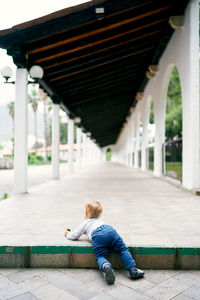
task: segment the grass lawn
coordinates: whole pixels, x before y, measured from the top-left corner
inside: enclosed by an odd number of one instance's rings
[[[149,162],[149,170],[153,171],[154,169],[154,163],[153,162]]]
[[[175,178],[179,180],[180,181],[182,181],[182,162],[166,162],[165,164],[166,172],[165,174]],[[171,174],[169,173],[172,172]],[[173,175],[174,172],[174,177]]]

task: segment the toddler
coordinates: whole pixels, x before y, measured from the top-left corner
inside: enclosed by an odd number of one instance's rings
[[[77,240],[81,235],[86,234],[88,238],[92,241],[93,248],[99,268],[102,271],[106,281],[109,284],[113,284],[115,280],[115,274],[110,263],[107,259],[110,250],[114,250],[121,258],[123,262],[125,269],[130,272],[130,277],[134,279],[137,278],[143,277],[144,273],[141,269],[136,268],[136,264],[129,251],[127,247],[118,233],[110,225],[106,225],[100,218],[102,211],[102,207],[100,202],[91,200],[87,203],[85,207],[85,221],[81,223],[75,231],[71,232],[68,230],[65,231],[65,237],[70,240]]]

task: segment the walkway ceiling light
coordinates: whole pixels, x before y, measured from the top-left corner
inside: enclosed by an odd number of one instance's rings
[[[184,16],[182,15],[178,15],[180,16],[170,16],[169,19],[169,23],[174,30],[175,28],[175,30],[183,28],[184,24]]]
[[[10,79],[13,75],[13,72],[11,68],[7,66],[3,67],[1,70],[1,74],[3,78],[4,76],[5,82],[6,83],[10,83],[14,84],[15,82],[13,81],[9,82],[9,77]]]
[[[90,137],[91,136],[91,132],[87,132],[87,136]]]
[[[35,79],[33,80],[37,81],[43,77],[44,73],[43,69],[38,65],[35,65],[31,67],[29,71],[29,73],[32,79]]]
[[[75,123],[77,124],[81,123],[81,118],[79,117],[75,117],[74,120]]]
[[[146,74],[147,78],[151,79],[155,77],[155,74],[150,72],[151,71],[147,71]]]
[[[142,92],[138,92],[136,95],[137,102],[138,101],[140,101],[143,97],[143,93]]]
[[[150,73],[155,74],[158,72],[158,65],[150,65],[148,66]]]
[[[130,117],[131,116],[127,116],[126,119],[126,121],[129,121]]]
[[[130,111],[131,114],[134,113],[135,109],[134,107],[131,107],[129,111]]]
[[[36,83],[42,78],[44,73],[43,69],[40,66],[36,65],[35,65],[30,68],[29,73],[31,77],[34,81],[28,81],[28,84],[32,83]],[[4,76],[5,82],[3,83],[15,84],[15,81],[9,81],[13,74],[13,72],[11,68],[7,66],[6,66],[1,69],[1,74],[3,78]]]

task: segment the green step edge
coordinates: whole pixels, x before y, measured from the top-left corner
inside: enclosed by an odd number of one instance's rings
[[[26,254],[28,250],[31,256],[31,254],[89,254],[94,253],[92,247],[93,246],[13,246],[15,247],[9,246],[0,246],[0,254]],[[198,247],[179,247],[175,248],[169,247],[154,247],[156,246],[149,247],[151,246],[145,247],[136,247],[132,246],[128,249],[135,255],[200,255],[200,248]]]

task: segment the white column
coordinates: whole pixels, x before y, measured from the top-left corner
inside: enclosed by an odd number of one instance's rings
[[[129,166],[132,167],[133,167],[133,132],[134,132],[133,128],[134,130],[133,125],[134,127],[133,120],[133,116],[131,116],[130,123],[130,137],[129,135],[130,143],[130,157]]]
[[[139,153],[138,153],[140,145],[140,134],[139,129],[140,131],[139,120],[139,115],[137,115],[136,123],[135,136],[136,134],[135,139],[135,146],[134,161],[134,167],[137,168],[139,167]]]
[[[90,143],[90,139],[87,135],[86,137],[86,164],[89,165],[91,164],[91,154]]]
[[[21,68],[16,70],[16,89],[15,110],[15,114],[14,121],[15,125],[14,140],[14,191],[16,194],[27,193],[27,168],[28,162],[27,139],[27,135],[28,121],[27,108],[28,104],[27,97],[27,79],[28,73],[25,68]]]
[[[199,23],[199,1],[194,0],[189,2],[185,15],[184,24],[184,33],[183,31],[184,41],[182,55],[179,68],[180,72],[182,86],[183,116],[183,177],[182,182],[183,186],[189,189],[196,189],[200,188],[200,117],[199,94]]]
[[[86,151],[87,151],[86,146],[86,135],[87,134],[83,133],[83,167],[85,168],[87,166],[87,162]]]
[[[127,157],[126,162],[128,163],[126,163],[129,168],[130,165],[130,156],[131,148],[130,137],[131,133],[130,130],[131,132],[130,122],[128,122],[127,127]]]
[[[142,145],[141,162],[141,169],[144,171],[148,170],[147,169],[147,156],[148,138],[148,127],[150,111],[150,101],[146,101],[146,102],[143,109],[144,111],[142,120],[143,126],[142,141]]]
[[[59,171],[59,153],[60,135],[60,126],[59,113],[60,105],[54,104],[53,103],[53,107],[52,126],[52,163],[53,179],[59,179],[60,176]]]
[[[74,170],[73,169],[74,166],[73,165],[74,154],[73,150],[74,140],[74,121],[71,119],[69,119],[68,124],[68,160],[69,172],[72,173],[73,173]]]
[[[81,131],[81,129],[77,126],[76,134],[77,144],[77,165],[78,169],[81,169],[82,164],[81,159],[81,134],[82,136]]]
[[[147,153],[148,137],[148,123],[147,125],[145,121],[145,125],[144,123],[143,127],[142,144],[141,161],[141,169],[144,171],[148,170],[147,169]]]

